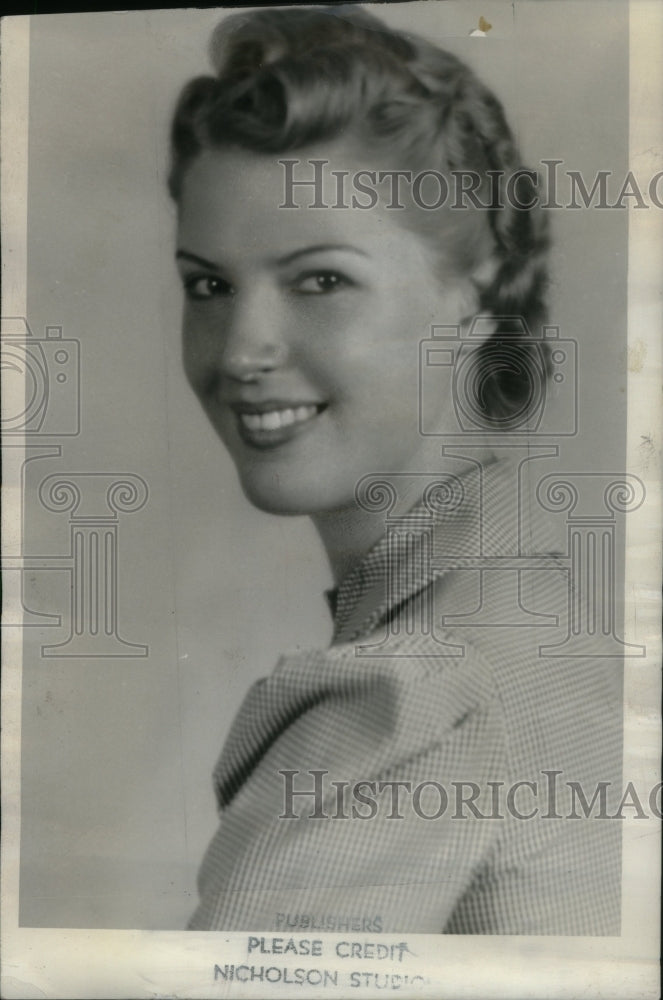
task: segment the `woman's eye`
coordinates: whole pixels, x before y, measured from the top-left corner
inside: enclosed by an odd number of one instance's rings
[[[234,291],[232,287],[228,282],[221,278],[207,275],[193,275],[184,279],[184,286],[187,297],[196,300],[206,300],[216,297],[220,297],[232,295]]]
[[[307,294],[327,294],[335,292],[344,287],[351,285],[351,282],[341,274],[337,272],[327,271],[322,271],[309,274],[302,277],[295,285],[295,291]]]

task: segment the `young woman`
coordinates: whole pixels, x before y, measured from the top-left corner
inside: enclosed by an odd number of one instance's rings
[[[551,361],[541,339],[548,241],[544,213],[535,207],[535,176],[524,171],[500,104],[463,63],[423,40],[392,31],[361,9],[262,10],[225,18],[211,39],[215,75],[194,79],[182,93],[173,121],[170,189],[178,207],[177,256],[185,292],[183,351],[186,376],[234,461],[246,497],[263,511],[311,516],[328,554],[336,585],[329,597],[335,624],[331,648],[282,656],[273,674],[250,689],[214,771],[221,824],[203,863],[194,929],[336,930],[524,934],[609,934],[619,930],[619,825],[572,816],[558,789],[573,781],[586,797],[618,775],[617,700],[611,672],[597,657],[540,656],[550,621],[565,611],[568,582],[535,525],[526,541],[513,530],[515,465],[498,459],[495,431],[523,430],[523,413],[540,405]],[[470,364],[475,378],[461,394],[451,379],[425,394],[419,347],[432,333],[443,372]],[[512,560],[531,558],[518,578],[521,618],[513,619]]]

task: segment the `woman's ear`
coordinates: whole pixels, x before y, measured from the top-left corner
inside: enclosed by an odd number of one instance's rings
[[[494,333],[497,325],[496,319],[489,315],[481,315],[481,301],[484,290],[490,286],[496,275],[500,264],[495,256],[490,256],[483,260],[468,276],[463,285],[461,317],[462,334],[467,335],[472,327],[471,340],[478,347]]]
[[[500,263],[496,255],[492,254],[485,259],[471,272],[470,279],[476,286],[480,293],[490,286],[495,278],[499,269]]]

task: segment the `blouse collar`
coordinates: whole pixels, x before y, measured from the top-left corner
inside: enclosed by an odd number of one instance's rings
[[[385,514],[385,532],[381,539],[343,579],[339,585],[325,594],[334,622],[333,645],[355,641],[371,632],[400,606],[464,559],[481,557],[481,519],[482,467],[476,467],[462,476],[450,475],[429,476],[422,480],[424,497],[404,514],[395,515]]]

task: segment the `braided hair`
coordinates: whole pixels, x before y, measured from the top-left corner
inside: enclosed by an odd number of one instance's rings
[[[480,314],[495,317],[493,332],[476,351],[481,380],[479,404],[488,425],[507,426],[511,414],[523,412],[523,403],[544,390],[550,367],[546,344],[536,335],[546,318],[547,258],[549,238],[546,214],[537,205],[535,174],[525,170],[500,101],[460,59],[421,38],[387,28],[379,19],[354,5],[318,8],[263,9],[226,17],[211,34],[210,55],[216,76],[200,76],[190,81],[181,93],[172,122],[169,191],[177,202],[186,170],[203,149],[236,146],[260,153],[288,153],[320,141],[344,138],[355,140],[375,158],[381,151],[396,154],[409,166],[435,170],[447,176],[453,171],[470,170],[482,179],[478,193],[488,207],[481,213],[489,230],[492,263],[488,278],[477,285]],[[504,196],[507,179],[519,172],[519,206]],[[434,213],[424,212],[425,237],[435,240]],[[514,341],[514,316],[523,322]],[[536,371],[542,384],[531,384]]]

